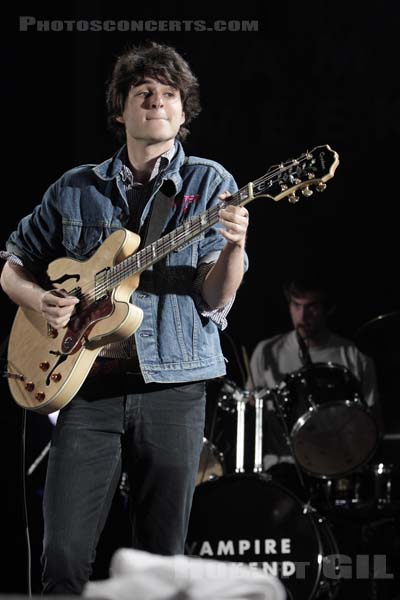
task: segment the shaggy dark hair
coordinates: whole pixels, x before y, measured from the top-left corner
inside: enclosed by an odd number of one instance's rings
[[[115,119],[122,115],[127,97],[131,86],[148,77],[155,79],[166,85],[170,85],[179,90],[185,115],[185,122],[181,126],[177,135],[177,139],[184,140],[189,133],[187,126],[201,111],[198,80],[192,72],[188,64],[176,50],[172,47],[154,42],[148,42],[143,45],[131,47],[120,56],[115,63],[112,75],[108,84],[106,97],[108,114],[108,125],[119,141],[125,140],[125,127]]]
[[[285,282],[283,288],[284,294],[288,303],[290,303],[292,297],[302,297],[308,293],[318,293],[325,310],[331,310],[335,304],[333,296],[334,296],[333,292],[329,283],[319,274],[311,273],[313,274],[301,274]]]

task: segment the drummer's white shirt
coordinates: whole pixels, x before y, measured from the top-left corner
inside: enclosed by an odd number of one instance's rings
[[[297,371],[303,367],[300,357],[295,331],[279,335],[258,343],[251,357],[250,365],[255,387],[268,387],[272,388],[280,384],[287,374]],[[362,353],[358,349],[351,341],[330,332],[329,338],[323,346],[311,346],[309,350],[312,363],[325,363],[330,362],[347,367],[357,378],[361,384],[364,400],[368,406],[372,406],[377,400],[377,389],[375,369],[372,360]]]
[[[250,361],[250,366],[254,384],[258,389],[267,387],[272,389],[282,384],[288,374],[303,368],[295,331],[287,332],[259,342],[255,348]],[[313,346],[309,348],[312,363],[332,363],[346,367],[360,380],[364,401],[369,407],[376,405],[378,400],[376,376],[374,365],[371,359],[360,352],[352,342],[335,334],[331,333],[324,346]],[[291,462],[291,457],[286,456],[287,452],[282,451],[284,455],[280,459],[274,455],[269,458],[264,456],[264,467],[267,468],[278,461]],[[271,402],[267,400],[267,409],[274,410]]]

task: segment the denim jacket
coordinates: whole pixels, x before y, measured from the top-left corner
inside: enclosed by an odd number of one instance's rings
[[[202,317],[197,305],[192,286],[198,264],[216,259],[226,242],[219,233],[216,225],[167,256],[141,275],[139,287],[132,295],[132,302],[142,309],[144,316],[142,324],[134,335],[142,374],[146,382],[174,383],[215,378],[225,374],[225,360],[221,351],[218,328],[212,320]],[[65,255],[78,260],[88,259],[113,231],[128,226],[129,209],[121,176],[121,149],[114,157],[98,165],[83,165],[68,171],[47,190],[41,203],[27,217],[23,218],[7,242],[7,250],[19,256],[26,267],[36,274],[43,273],[50,261]],[[173,230],[185,219],[201,213],[218,202],[217,195],[224,191],[235,192],[238,188],[233,178],[218,162],[196,157],[185,157],[181,144],[177,142],[177,152],[167,168],[158,175],[150,198],[144,209],[140,224],[145,221],[155,194],[166,180],[172,182],[176,194],[174,204],[169,213],[163,233]]]

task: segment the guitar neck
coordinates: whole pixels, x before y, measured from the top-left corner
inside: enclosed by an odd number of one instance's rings
[[[178,227],[151,244],[109,269],[102,283],[101,290],[104,291],[104,283],[107,291],[111,291],[123,281],[128,278],[147,269],[174,250],[182,246],[206,231],[218,222],[219,210],[227,206],[243,206],[258,197],[267,197],[277,202],[286,197],[292,203],[297,202],[299,198],[295,193],[300,190],[305,197],[309,196],[314,192],[309,188],[313,185],[318,192],[325,190],[325,182],[333,177],[336,168],[339,163],[338,154],[327,145],[319,146],[295,159],[273,166],[264,176],[248,184],[219,204],[210,208],[199,215],[186,220]]]
[[[228,198],[228,199],[196,216],[186,220],[178,227],[133,255],[127,258],[110,269],[108,276],[108,282],[107,286],[109,290],[113,289],[123,281],[137,273],[143,272],[167,255],[200,235],[200,234],[209,229],[218,222],[219,218],[218,214],[220,209],[230,205],[237,206],[245,204],[253,199],[251,192],[251,184],[249,184]]]

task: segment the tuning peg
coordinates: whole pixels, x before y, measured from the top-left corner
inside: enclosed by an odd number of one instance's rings
[[[315,187],[318,192],[322,192],[326,189],[327,185],[323,182],[319,182]]]
[[[299,196],[298,196],[293,193],[288,196],[288,201],[293,204],[298,202],[299,198]]]
[[[302,195],[306,197],[310,197],[313,193],[313,189],[312,191],[307,185],[306,187],[302,189]]]

